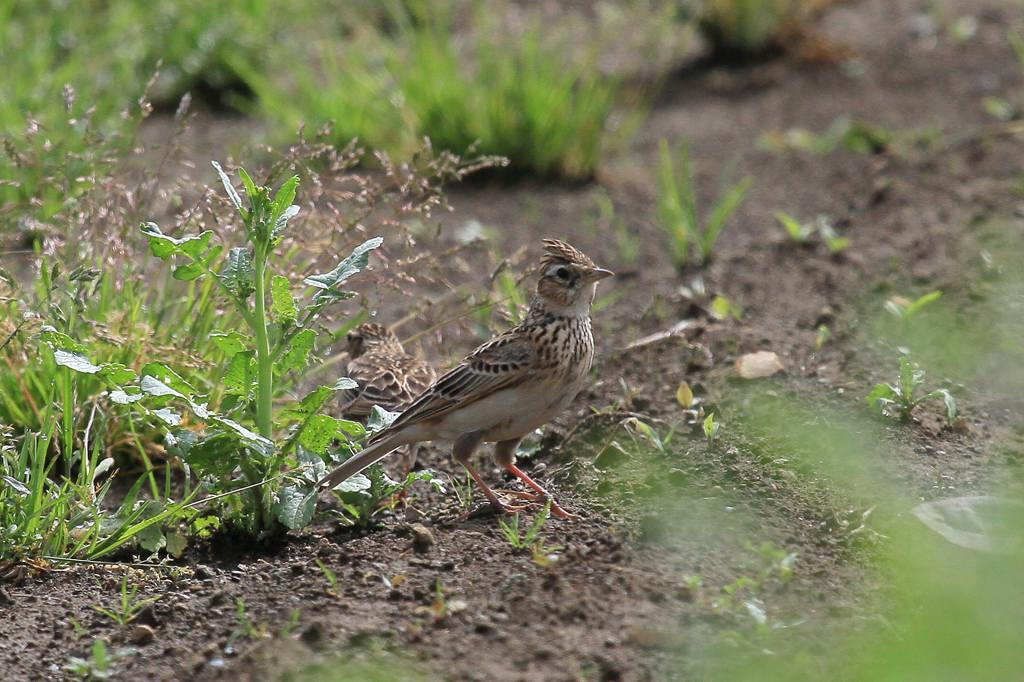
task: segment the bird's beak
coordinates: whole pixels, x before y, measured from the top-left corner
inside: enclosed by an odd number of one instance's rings
[[[614,275],[612,271],[602,268],[592,268],[587,275],[587,280],[595,282]]]

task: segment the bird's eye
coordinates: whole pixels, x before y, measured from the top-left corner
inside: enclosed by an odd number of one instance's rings
[[[559,267],[555,272],[555,276],[559,279],[564,281],[569,279],[569,270],[565,267]]]

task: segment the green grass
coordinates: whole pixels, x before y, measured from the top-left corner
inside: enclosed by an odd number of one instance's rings
[[[657,204],[659,224],[667,240],[673,264],[680,270],[691,264],[702,265],[711,259],[718,238],[732,216],[742,203],[753,182],[751,177],[746,177],[730,187],[718,198],[709,216],[703,221],[699,218],[693,175],[693,170],[688,148],[684,145],[673,154],[666,140],[661,140],[659,147],[659,160],[657,176],[659,190]]]
[[[594,53],[567,62],[566,46],[546,41],[541,26],[534,24],[515,37],[503,36],[501,27],[482,5],[470,13],[469,25],[456,33],[448,6],[393,11],[394,30],[387,34],[364,25],[352,28],[344,39],[327,38],[304,45],[286,44],[275,46],[277,59],[297,64],[313,63],[314,69],[293,69],[277,74],[262,72],[255,64],[237,64],[264,109],[289,130],[305,123],[310,129],[333,121],[336,141],[345,142],[355,136],[372,148],[384,150],[398,158],[407,158],[419,138],[429,137],[434,147],[461,153],[472,147],[477,153],[507,157],[515,171],[581,180],[590,177],[599,165],[613,109],[618,101],[619,86],[615,79],[601,74]]]

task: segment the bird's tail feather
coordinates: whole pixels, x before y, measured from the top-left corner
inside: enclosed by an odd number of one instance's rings
[[[360,472],[382,459],[398,448],[408,443],[406,439],[399,437],[396,435],[379,440],[344,462],[339,466],[321,479],[317,484],[318,487],[327,488],[333,488],[343,481]]]

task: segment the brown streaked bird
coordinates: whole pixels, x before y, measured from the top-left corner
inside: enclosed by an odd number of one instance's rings
[[[375,323],[363,323],[349,332],[346,338],[349,357],[347,376],[357,382],[358,387],[344,391],[340,395],[343,416],[364,422],[375,405],[391,412],[401,412],[436,380],[436,372],[430,364],[407,353],[396,335],[385,326]],[[415,449],[403,447],[401,467],[404,474],[411,470],[415,462]]]
[[[515,465],[515,451],[522,438],[557,415],[570,404],[586,380],[595,354],[590,315],[598,281],[613,274],[567,243],[552,239],[544,240],[536,292],[524,322],[485,343],[423,391],[393,423],[374,437],[369,446],[324,477],[319,484],[330,488],[370,466],[401,446],[433,440],[453,440],[453,457],[467,469],[497,514],[509,511],[468,461],[482,442],[495,442],[495,460],[537,493],[525,498],[551,501],[551,512],[562,518],[575,518],[550,499],[548,492]]]

